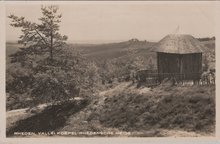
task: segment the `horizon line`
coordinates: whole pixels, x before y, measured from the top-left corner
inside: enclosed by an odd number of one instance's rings
[[[67,43],[74,44],[103,44],[114,43],[125,42],[133,39],[137,39],[139,41],[155,42],[161,41],[159,40],[155,40],[151,39],[151,40],[142,39],[134,38],[129,38],[131,39],[122,40],[124,39],[118,40],[70,40],[68,41],[67,39]],[[18,43],[18,40],[6,40],[6,43]],[[205,37],[195,37],[196,39],[207,38],[212,38],[216,36],[207,36]]]

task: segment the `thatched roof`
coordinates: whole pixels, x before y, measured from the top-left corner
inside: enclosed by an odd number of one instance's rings
[[[203,46],[197,39],[190,35],[176,34],[171,34],[166,36],[155,45],[153,51],[159,52],[170,53],[182,54],[197,53],[202,53]]]

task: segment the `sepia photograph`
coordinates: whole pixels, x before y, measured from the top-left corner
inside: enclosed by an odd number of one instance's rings
[[[56,3],[44,4],[35,3],[5,4],[5,38],[6,48],[5,59],[6,119],[6,128],[5,132],[7,138],[77,137],[216,137],[216,131],[216,28],[216,7],[214,2],[191,2],[87,2],[74,2],[67,4]]]

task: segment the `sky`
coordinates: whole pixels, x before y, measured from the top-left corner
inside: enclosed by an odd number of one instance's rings
[[[60,33],[68,36],[68,42],[85,43],[93,43],[112,42],[130,40],[128,39],[136,38],[140,40],[158,41],[168,34],[178,33],[183,34],[190,34],[196,37],[211,37],[215,35],[215,2],[180,2],[171,3],[162,2],[164,3],[142,2],[133,3],[125,2],[116,2],[112,3],[104,2],[86,2],[80,3],[63,4],[59,5],[59,12],[62,13],[62,21],[60,25]],[[12,4],[8,4],[6,8],[6,17],[10,14],[14,14],[18,16],[25,16],[26,19],[36,22],[38,22],[38,18],[42,16],[40,9],[42,5],[25,4],[27,5],[22,4],[16,5]],[[10,21],[7,17],[6,24],[6,41],[16,41],[21,33],[20,29],[9,26]],[[179,32],[175,31],[179,26]]]

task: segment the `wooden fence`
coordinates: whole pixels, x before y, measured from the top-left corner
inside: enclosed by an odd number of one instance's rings
[[[137,72],[135,78],[138,83],[145,83],[145,85],[150,86],[155,86],[160,84],[164,84],[168,81],[172,83],[174,85],[196,85],[194,84],[201,85],[206,85],[215,84],[215,77],[213,74],[209,73],[205,75],[204,75],[201,73],[183,73],[185,74],[177,73],[158,73],[150,71],[146,71],[142,70],[142,71]]]

